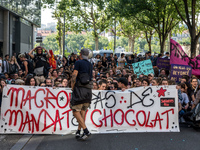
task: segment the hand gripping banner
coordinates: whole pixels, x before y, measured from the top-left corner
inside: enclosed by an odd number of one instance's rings
[[[123,92],[121,91],[103,91],[93,90],[93,95],[91,105],[86,114],[86,124],[89,130],[93,133],[108,133],[131,132],[179,132],[178,113],[178,102],[176,86],[157,86],[159,87],[152,86],[150,87],[142,87],[129,89]],[[27,134],[25,133],[42,134],[70,134],[77,130],[77,126],[78,124],[76,120],[73,116],[70,106],[71,89],[57,88],[34,87],[13,85],[7,85],[3,90],[3,95],[1,111],[0,129],[0,133],[9,134],[17,133]]]

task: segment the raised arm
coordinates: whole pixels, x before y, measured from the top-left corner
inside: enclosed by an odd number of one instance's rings
[[[36,48],[34,48],[27,54],[33,59],[34,59],[34,55],[32,54],[33,52],[33,50],[34,52]]]
[[[48,52],[50,51],[47,51],[44,47],[45,52],[47,52],[47,57],[50,58],[51,56],[52,55]]]

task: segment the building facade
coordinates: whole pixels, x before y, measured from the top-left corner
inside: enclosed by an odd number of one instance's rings
[[[41,0],[0,0],[0,56],[5,56],[5,54],[9,54],[11,57],[15,52],[16,54],[21,53],[28,52],[32,49],[34,45],[35,37],[34,31],[36,27],[40,27],[41,23]]]

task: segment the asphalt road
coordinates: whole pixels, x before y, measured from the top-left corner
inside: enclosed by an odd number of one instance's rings
[[[82,142],[76,140],[74,135],[0,135],[0,150],[200,150],[200,130],[194,130],[193,128],[189,128],[184,126],[185,127],[181,127],[181,132],[177,133],[131,133],[109,134],[94,134],[86,141]]]

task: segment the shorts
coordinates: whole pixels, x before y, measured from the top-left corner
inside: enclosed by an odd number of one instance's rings
[[[71,106],[69,107],[73,110],[71,111],[79,111],[83,110],[86,111],[90,105],[90,103],[82,103],[84,104],[73,105],[75,106]]]

